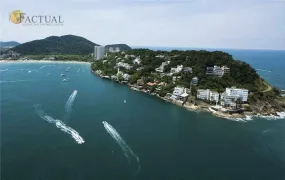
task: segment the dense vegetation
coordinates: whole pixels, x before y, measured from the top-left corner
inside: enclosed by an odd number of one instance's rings
[[[237,87],[249,89],[252,92],[263,91],[266,87],[265,83],[251,66],[245,62],[234,60],[231,55],[224,52],[218,51],[211,52],[205,51],[180,51],[174,50],[169,52],[165,51],[154,51],[147,49],[134,49],[129,51],[124,54],[120,53],[113,53],[107,57],[108,63],[104,63],[100,60],[93,64],[92,68],[102,70],[107,75],[113,75],[117,70],[113,68],[117,62],[122,61],[132,64],[133,68],[129,70],[125,70],[121,68],[121,70],[131,75],[132,75],[131,82],[132,83],[136,82],[136,80],[142,77],[147,81],[152,82],[156,79],[169,83],[173,80],[168,76],[161,77],[158,73],[155,72],[155,68],[158,68],[163,61],[171,60],[170,64],[165,67],[164,72],[169,73],[171,68],[181,64],[185,67],[190,67],[193,69],[193,73],[179,73],[174,76],[181,76],[181,79],[177,80],[176,85],[182,85],[189,88],[191,79],[196,76],[199,77],[200,81],[197,88],[213,89],[223,93],[226,87],[236,86]],[[231,69],[231,73],[222,77],[213,76],[205,74],[206,67],[215,65],[222,66],[225,65]],[[140,65],[133,65],[132,63],[133,58],[124,58],[126,54],[131,55],[139,56],[142,61]],[[165,57],[155,57],[162,54]],[[136,70],[141,67],[140,71]]]
[[[112,44],[110,45],[106,45],[105,47],[107,51],[108,51],[110,47],[114,48],[118,47],[121,51],[126,51],[131,50],[131,47],[125,44]]]
[[[18,45],[21,44],[15,41],[12,41],[4,42],[0,41],[0,47],[13,47]]]
[[[89,60],[89,62],[94,60],[93,56],[91,54],[87,55],[64,55],[60,54],[58,55],[51,56],[49,55],[28,55],[24,57],[28,59],[28,60],[52,60],[50,59],[51,57],[55,59],[51,59],[53,60],[58,61],[83,61],[88,62]]]
[[[96,44],[82,37],[71,35],[66,35],[64,36],[51,36],[44,39],[31,41],[17,46],[12,49],[13,50],[22,55],[46,55],[65,54],[82,55],[91,53],[94,51],[94,47]]]

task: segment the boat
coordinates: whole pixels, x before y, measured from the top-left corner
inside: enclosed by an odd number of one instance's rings
[[[66,72],[69,72],[70,68],[69,66],[66,70]]]
[[[65,76],[65,74],[61,74],[61,77]]]
[[[61,81],[66,82],[67,82],[67,79],[64,79]]]

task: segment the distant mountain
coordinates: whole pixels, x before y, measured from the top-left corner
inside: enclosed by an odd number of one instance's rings
[[[10,41],[4,42],[0,41],[0,47],[13,47],[18,45],[21,44],[15,41]]]
[[[109,48],[112,47],[114,49],[118,48],[117,47],[121,50],[119,51],[125,51],[133,49],[129,46],[125,44],[109,44],[111,45],[106,45],[105,47],[106,51],[109,51]]]
[[[30,55],[49,54],[71,54],[75,55],[88,54],[93,52],[94,50],[94,46],[99,44],[96,44],[82,37],[73,35],[66,35],[62,36],[51,36],[44,39],[31,41],[17,46],[12,49],[13,50],[23,55]]]

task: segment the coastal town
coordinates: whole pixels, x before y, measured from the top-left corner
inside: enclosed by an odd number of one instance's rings
[[[129,54],[125,52],[119,52],[117,49],[115,56],[112,50],[105,53],[104,48],[100,47],[95,47],[94,54],[95,61],[94,64],[93,72],[103,78],[111,80],[128,85],[132,90],[144,92],[181,106],[191,109],[199,110],[199,109],[208,111],[218,116],[227,117],[243,117],[249,109],[248,98],[250,92],[247,88],[228,87],[227,86],[223,92],[218,92],[217,90],[208,88],[199,88],[200,80],[198,76],[192,76],[194,69],[189,66],[186,67],[181,64],[179,64],[174,67],[170,67],[169,73],[165,69],[171,62],[171,57],[161,54],[154,57],[162,60],[161,64],[156,68],[154,72],[151,72],[151,77],[146,76],[138,77],[133,77],[137,74],[128,74],[133,68],[135,72],[144,70],[141,57],[133,54]],[[231,69],[225,65],[215,65],[211,66],[207,66],[203,73],[207,76],[211,76],[215,78],[221,78],[224,76],[229,76],[231,73]],[[183,75],[191,76],[191,79],[188,84],[182,85],[179,82]],[[107,64],[113,64],[112,68],[107,70],[99,67],[99,63],[103,66]]]

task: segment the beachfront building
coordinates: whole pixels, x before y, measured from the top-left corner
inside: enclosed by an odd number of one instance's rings
[[[126,73],[123,75],[123,79],[126,81],[129,81],[130,77],[130,75]]]
[[[199,78],[197,77],[193,77],[191,81],[191,84],[196,86],[196,84],[197,86],[199,82]]]
[[[180,87],[178,86],[176,87],[175,87],[173,92],[171,96],[172,99],[179,100],[185,100],[185,98],[186,98],[190,95],[186,93],[186,89],[184,87]]]
[[[208,89],[198,89],[197,92],[197,99],[205,100],[209,100],[210,94],[210,90]]]
[[[211,91],[210,89],[198,89],[197,92],[197,99],[205,100],[213,102],[216,102],[216,104],[219,100],[219,93],[215,91]]]
[[[248,96],[248,90],[246,89],[241,89],[233,87],[231,88],[226,88],[226,90],[225,92],[221,94],[221,104],[222,106],[231,107],[236,107],[236,102],[244,103],[247,102]]]
[[[220,96],[218,92],[214,91],[210,91],[210,95],[209,99],[211,102],[215,102],[218,103],[219,99]]]
[[[103,46],[94,46],[94,56],[95,60],[100,60],[104,58],[105,51],[105,47]]]
[[[115,65],[118,67],[124,67],[124,68],[129,70],[130,69],[133,67],[127,63],[119,62]]]
[[[183,65],[177,65],[177,67],[175,68],[171,68],[171,69],[170,73],[174,74],[175,73],[180,73],[182,71],[183,67]]]
[[[164,71],[164,67],[170,63],[170,61],[165,61],[167,62],[162,62],[161,66],[155,69],[156,73],[157,72],[163,73]]]

